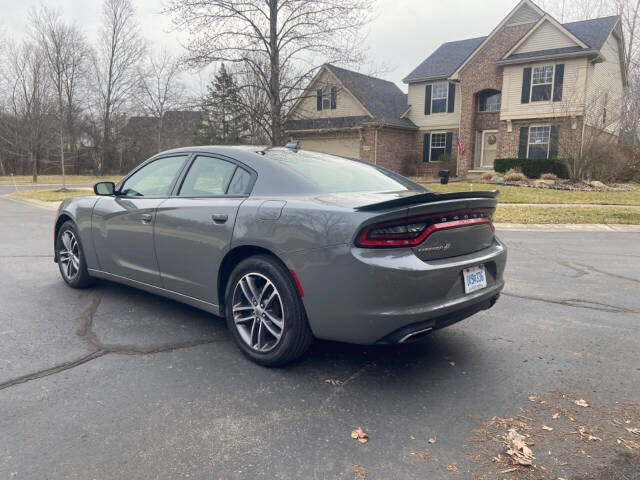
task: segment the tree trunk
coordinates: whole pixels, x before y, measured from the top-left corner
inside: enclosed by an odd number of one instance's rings
[[[271,118],[271,133],[273,146],[280,146],[282,143],[282,132],[281,117],[282,105],[280,95],[280,77],[279,52],[277,32],[278,10],[278,0],[269,0],[270,12],[270,31],[269,35],[270,65],[270,96]]]
[[[33,183],[37,183],[37,156],[34,155],[32,150],[31,149],[29,154],[30,158],[30,162],[32,163],[32,179]]]

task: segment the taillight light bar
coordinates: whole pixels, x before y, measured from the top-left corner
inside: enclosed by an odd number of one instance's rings
[[[435,231],[487,223],[491,224],[494,209],[474,209],[470,210],[448,212],[421,216],[408,217],[404,219],[376,224],[364,228],[359,234],[356,241],[356,246],[371,248],[414,246],[421,243]]]

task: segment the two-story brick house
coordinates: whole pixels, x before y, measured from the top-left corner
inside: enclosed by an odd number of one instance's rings
[[[443,154],[457,155],[458,174],[463,175],[473,170],[492,169],[494,158],[546,158],[571,156],[580,148],[591,130],[604,131],[614,142],[619,132],[618,121],[623,93],[626,87],[623,34],[618,16],[561,24],[529,0],[522,0],[488,36],[444,43],[405,77],[409,92],[403,105],[399,88],[388,98],[394,84],[326,65],[310,85],[306,95],[292,110],[286,126],[289,137],[301,140],[303,147],[365,159],[392,168],[398,168],[400,156],[413,151],[421,156],[424,171],[437,170]],[[383,115],[367,109],[368,105],[387,106]],[[357,100],[348,106],[348,96]],[[350,80],[341,83],[340,76]]]

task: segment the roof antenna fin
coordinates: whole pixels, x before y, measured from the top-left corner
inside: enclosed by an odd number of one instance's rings
[[[293,141],[289,141],[285,146],[285,148],[287,148],[296,152],[300,149],[299,142],[298,140],[291,140]]]

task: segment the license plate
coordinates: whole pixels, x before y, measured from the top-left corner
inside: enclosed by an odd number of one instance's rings
[[[466,294],[485,288],[487,285],[487,283],[484,264],[479,266],[467,268],[463,270],[464,286]]]

